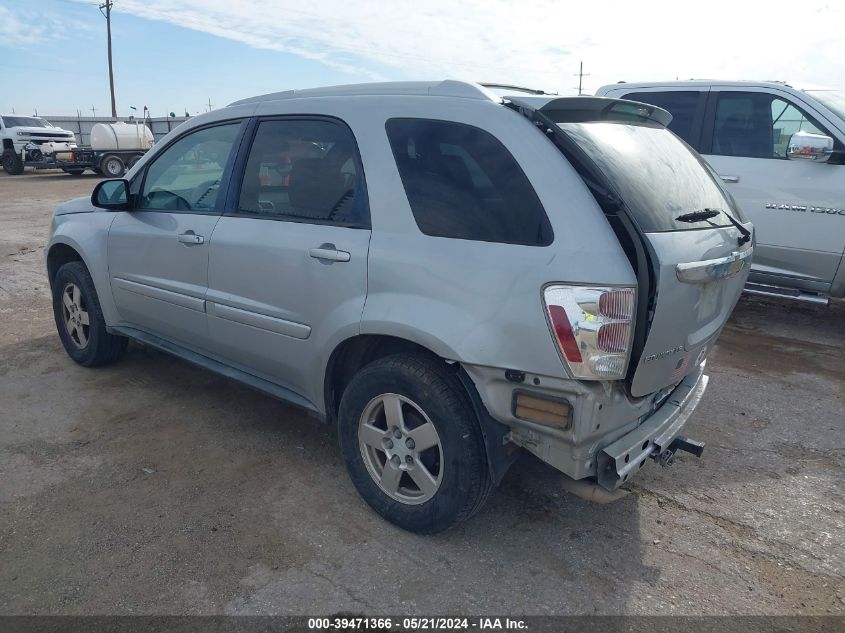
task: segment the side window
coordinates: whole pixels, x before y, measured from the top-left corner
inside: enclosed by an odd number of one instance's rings
[[[786,158],[786,150],[790,136],[800,130],[813,133],[828,134],[813,120],[794,105],[773,95],[759,92],[721,92],[718,97],[713,135],[712,153],[718,155],[760,158]]]
[[[668,91],[666,92],[652,92],[630,93],[624,96],[624,99],[655,105],[666,110],[672,114],[673,118],[668,128],[690,145],[695,146],[697,142],[695,126],[697,112],[702,101],[700,91]]]
[[[414,218],[420,230],[426,235],[471,240],[531,245],[548,245],[553,241],[552,229],[541,203],[523,171],[505,147],[489,133],[469,125],[436,120],[404,119],[389,119],[386,124],[387,135]]]
[[[259,123],[245,168],[237,212],[241,215],[332,223],[357,226],[369,226],[369,215],[358,166],[357,147],[350,130],[342,124],[325,120],[269,120]]]
[[[239,132],[240,121],[201,129],[187,134],[168,147],[157,157],[147,170],[136,208],[148,210],[211,212],[215,207],[220,181]]]

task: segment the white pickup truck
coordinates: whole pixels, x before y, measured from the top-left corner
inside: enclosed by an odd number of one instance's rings
[[[9,175],[21,175],[27,166],[36,170],[49,169],[60,169],[72,175],[81,175],[87,168],[98,174],[113,178],[120,177],[137,162],[154,143],[154,138],[150,129],[143,123],[132,120],[128,122],[100,123],[93,126],[90,133],[91,146],[77,146],[74,133],[54,126],[43,118],[3,114],[0,118],[0,137],[3,147],[0,164]]]
[[[812,301],[827,302],[826,296],[845,297],[845,124],[845,92],[816,89],[800,89],[778,82],[695,81],[673,81],[656,83],[619,83],[599,88],[597,95],[654,104],[674,115],[669,128],[704,156],[756,228],[757,243],[747,292],[791,297]]]
[[[54,126],[43,118],[17,115],[1,115],[0,120],[0,140],[2,140],[2,155],[0,155],[0,164],[8,174],[15,175],[23,173],[25,165],[30,162],[40,162],[46,156],[59,152],[69,150],[77,146],[74,133]]]

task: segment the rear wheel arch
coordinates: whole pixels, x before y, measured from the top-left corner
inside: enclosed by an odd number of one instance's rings
[[[363,334],[348,338],[339,343],[332,352],[326,367],[324,379],[324,393],[327,421],[331,424],[336,423],[341,396],[354,375],[367,364],[384,357],[400,353],[419,353],[437,358],[445,363],[443,359],[427,348],[410,340],[387,335]]]
[[[331,355],[325,371],[324,389],[326,420],[331,425],[337,425],[341,398],[346,387],[358,371],[376,360],[399,354],[421,355],[436,361],[452,372],[474,414],[483,435],[491,478],[496,485],[520,455],[513,445],[507,445],[504,439],[509,431],[508,427],[493,419],[483,402],[476,386],[459,362],[450,362],[426,346],[409,339],[389,335],[361,334],[344,340],[336,346]]]

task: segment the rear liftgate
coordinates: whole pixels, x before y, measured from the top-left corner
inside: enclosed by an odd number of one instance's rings
[[[514,97],[506,104],[530,119],[563,153],[583,179],[606,214],[638,277],[636,317],[626,383],[631,397],[656,397],[664,400],[640,426],[603,449],[598,456],[597,482],[607,490],[615,490],[650,458],[665,466],[671,464],[678,449],[700,456],[704,445],[678,434],[703,393],[708,378],[702,375],[706,354],[720,332],[743,290],[753,250],[748,229],[732,217],[736,210],[701,160],[665,128],[672,116],[655,106],[611,99]],[[643,173],[651,174],[649,182],[643,187]],[[628,153],[619,159],[622,145]]]

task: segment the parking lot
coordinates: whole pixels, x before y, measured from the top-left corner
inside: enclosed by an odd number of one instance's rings
[[[0,614],[332,614],[340,611],[372,614],[810,614],[845,613],[845,427],[841,418],[845,399],[845,303],[825,307],[744,297],[709,360],[710,388],[689,426],[689,435],[708,444],[702,460],[681,454],[670,469],[648,464],[629,487],[630,495],[611,506],[592,505],[562,491],[559,473],[527,456],[514,466],[482,512],[458,529],[433,537],[414,536],[383,522],[360,500],[347,477],[333,431],[296,409],[136,343],[118,365],[93,370],[76,366],[65,354],[55,332],[42,254],[53,208],[64,199],[89,194],[98,178],[53,173],[0,176]]]

